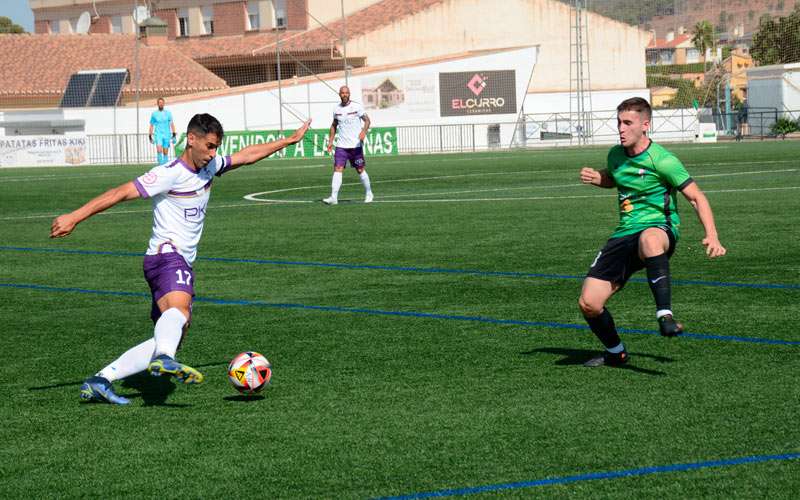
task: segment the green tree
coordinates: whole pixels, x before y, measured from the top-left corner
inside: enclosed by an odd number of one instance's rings
[[[705,55],[707,48],[713,48],[714,44],[714,32],[713,27],[710,22],[705,20],[699,22],[694,26],[693,33],[692,42],[701,54],[701,55]]]
[[[791,14],[787,16],[774,18],[767,14],[760,17],[758,29],[753,38],[751,53],[754,59],[762,65],[781,64],[800,62],[800,4],[796,4]]]
[[[25,33],[24,28],[16,24],[9,18],[4,16],[0,16],[0,34],[13,33]]]

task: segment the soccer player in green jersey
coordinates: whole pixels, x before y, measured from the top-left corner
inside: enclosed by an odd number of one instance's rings
[[[607,168],[601,170],[585,167],[580,172],[581,182],[605,188],[617,187],[620,213],[620,223],[591,265],[583,284],[579,306],[592,331],[605,346],[606,352],[601,356],[587,361],[586,366],[617,366],[628,362],[628,355],[615,327],[613,319],[605,305],[612,295],[621,289],[633,273],[644,268],[647,274],[647,279],[656,303],[656,315],[661,335],[670,337],[682,334],[683,326],[674,320],[671,308],[671,283],[669,261],[679,237],[679,220],[676,195],[679,190],[694,208],[706,233],[702,241],[709,258],[724,256],[726,251],[719,241],[712,211],[707,199],[678,158],[648,137],[652,113],[649,103],[640,97],[624,100],[617,108],[620,145],[612,147],[608,155]]]

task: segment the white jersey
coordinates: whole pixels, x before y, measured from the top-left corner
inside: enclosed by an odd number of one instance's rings
[[[221,175],[231,167],[231,157],[216,156],[203,168],[195,172],[179,158],[155,167],[133,181],[142,198],[152,198],[153,208],[153,224],[152,233],[146,255],[155,255],[163,251],[176,251],[184,257],[190,266],[197,256],[197,247],[202,233],[213,177]]]
[[[359,135],[363,127],[361,118],[366,114],[361,104],[351,101],[345,106],[338,104],[334,110],[333,117],[337,122],[335,146],[341,148],[345,148],[349,149],[358,147],[362,145],[359,139]]]

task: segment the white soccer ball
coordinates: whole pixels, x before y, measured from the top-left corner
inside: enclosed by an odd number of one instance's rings
[[[264,356],[259,353],[250,351],[238,354],[230,363],[228,369],[228,377],[232,385],[240,392],[244,394],[254,394],[260,391],[270,383],[272,372],[272,368],[270,363]]]

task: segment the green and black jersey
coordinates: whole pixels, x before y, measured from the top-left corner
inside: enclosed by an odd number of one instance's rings
[[[676,194],[693,181],[679,159],[661,146],[651,141],[647,149],[636,156],[630,158],[621,145],[613,146],[608,155],[608,171],[618,189],[618,198],[620,210],[620,223],[610,238],[615,238],[639,232],[651,227],[665,227],[670,229],[678,240],[680,219],[677,211]]]

